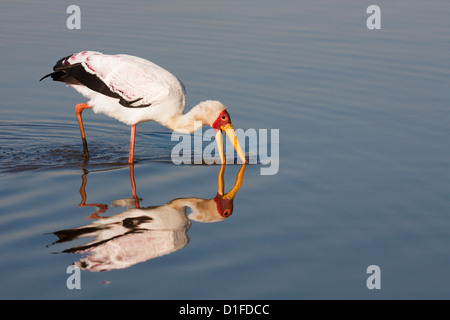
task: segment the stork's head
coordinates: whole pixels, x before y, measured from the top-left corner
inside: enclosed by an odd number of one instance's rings
[[[233,127],[231,121],[230,116],[226,109],[224,105],[218,101],[213,101],[205,101],[207,112],[204,113],[207,117],[206,121],[215,131],[216,140],[221,161],[225,164],[225,158],[223,149],[223,145],[222,132],[226,133],[233,145],[238,155],[244,164],[246,163],[245,155],[244,154],[239,143]]]

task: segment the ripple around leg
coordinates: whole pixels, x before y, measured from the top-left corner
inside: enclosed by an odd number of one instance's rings
[[[120,126],[102,123],[86,123],[86,133],[89,149],[89,159],[85,159],[83,155],[83,146],[79,134],[79,130],[77,122],[48,122],[24,123],[0,121],[0,172],[16,172],[40,169],[49,169],[57,167],[95,167],[124,165],[128,163],[129,130],[128,126],[122,125]],[[173,149],[180,141],[171,141],[171,131],[158,131],[143,124],[137,129],[136,138],[135,163],[150,162],[173,163],[171,156]],[[195,154],[193,146],[190,158],[192,161],[202,155]],[[201,166],[212,162],[202,158]],[[236,157],[233,163],[237,163]]]
[[[129,132],[126,126],[123,126],[123,131],[112,125],[87,123],[86,129],[89,145],[90,157],[88,161],[83,157],[83,150],[76,122],[62,122],[48,123],[44,122],[32,123],[22,123],[2,121],[0,125],[0,160],[1,172],[13,172],[58,167],[112,165],[122,165],[127,163],[128,156]],[[143,128],[137,132],[136,162],[147,161],[171,162],[170,156],[173,145],[169,132],[158,132]]]

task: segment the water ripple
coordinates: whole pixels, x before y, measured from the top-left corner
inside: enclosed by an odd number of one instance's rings
[[[77,124],[69,122],[60,122],[48,123],[44,122],[30,123],[22,123],[3,121],[0,124],[0,172],[12,172],[59,167],[71,167],[87,164],[82,153],[82,147]],[[129,134],[127,130],[117,130],[116,126],[101,124],[89,124],[88,131],[91,137],[88,141],[91,156],[89,162],[94,165],[119,165],[127,162],[128,154]],[[170,162],[170,152],[173,143],[170,139],[169,132],[157,132],[144,129],[137,134],[136,161],[149,161]]]

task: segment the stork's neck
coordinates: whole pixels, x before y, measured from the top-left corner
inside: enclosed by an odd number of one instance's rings
[[[170,118],[166,125],[170,129],[176,132],[185,133],[191,133],[197,130],[205,124],[202,117],[199,113],[200,109],[196,106],[188,112],[184,114],[177,114]]]
[[[212,100],[208,100],[200,103],[194,107],[188,112],[184,114],[178,113],[171,117],[165,124],[169,128],[174,131],[185,133],[191,133],[197,130],[204,125],[212,125],[222,110],[225,110],[225,108],[220,102]]]

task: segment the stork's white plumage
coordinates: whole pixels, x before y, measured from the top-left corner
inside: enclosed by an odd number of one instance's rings
[[[76,105],[76,113],[82,138],[85,158],[89,156],[81,114],[84,109],[92,108],[95,113],[103,113],[131,126],[130,150],[128,162],[133,164],[136,125],[142,122],[155,121],[174,131],[183,132],[193,132],[204,125],[209,125],[216,130],[216,138],[221,162],[225,162],[221,130],[225,131],[231,140],[242,162],[246,163],[245,157],[232,127],[230,117],[224,105],[218,101],[212,100],[203,101],[191,109],[188,113],[184,113],[185,105],[185,91],[183,83],[168,71],[149,61],[138,57],[123,54],[109,55],[92,51],[83,51],[60,59],[55,65],[52,72],[41,79],[51,76],[54,81],[61,81],[72,87],[90,101]]]

